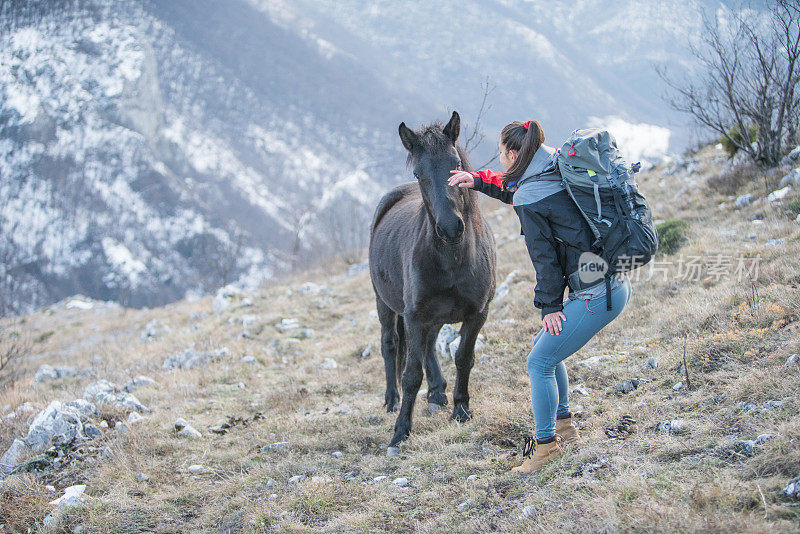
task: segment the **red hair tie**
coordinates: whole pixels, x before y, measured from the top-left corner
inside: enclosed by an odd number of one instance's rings
[[[529,129],[531,121],[527,121],[523,123],[523,127],[527,130]]]

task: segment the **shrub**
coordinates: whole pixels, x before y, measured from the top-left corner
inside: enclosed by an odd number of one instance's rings
[[[742,187],[755,181],[759,176],[763,174],[763,170],[756,164],[750,161],[747,161],[733,165],[730,169],[724,170],[719,174],[709,178],[706,183],[711,190],[727,195],[735,195]]]
[[[796,214],[800,214],[800,196],[799,196],[794,199],[788,204],[788,208],[792,213]]]
[[[722,136],[719,141],[722,143],[723,147],[731,158],[739,151],[737,144],[742,144],[744,138],[738,128],[734,127],[728,131],[728,137]],[[749,143],[755,142],[758,136],[758,127],[752,123],[748,128]]]
[[[689,224],[687,221],[679,219],[671,219],[661,223],[656,226],[659,238],[659,251],[666,255],[671,255],[678,251],[687,241],[687,231]]]

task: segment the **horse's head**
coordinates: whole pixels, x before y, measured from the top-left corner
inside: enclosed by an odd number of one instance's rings
[[[403,144],[409,153],[408,162],[419,184],[425,207],[434,226],[438,237],[448,243],[457,243],[462,239],[464,232],[464,213],[469,205],[470,193],[465,189],[448,185],[451,170],[458,169],[471,170],[465,154],[456,145],[460,130],[460,119],[458,113],[454,112],[449,121],[443,128],[440,124],[430,125],[417,131],[411,130],[402,122],[399,127],[399,134]]]

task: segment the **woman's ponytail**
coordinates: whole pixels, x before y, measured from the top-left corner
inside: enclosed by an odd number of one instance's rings
[[[534,155],[544,142],[545,138],[543,129],[538,121],[532,120],[524,123],[516,121],[505,126],[501,133],[501,142],[507,150],[514,150],[518,152],[515,162],[505,173],[502,180],[503,188],[507,188],[509,183],[513,183],[522,178]]]

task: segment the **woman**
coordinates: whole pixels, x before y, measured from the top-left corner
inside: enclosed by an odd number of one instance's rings
[[[481,171],[477,172],[451,171],[450,186],[470,187],[514,206],[536,274],[534,305],[542,310],[542,329],[535,338],[533,348],[527,358],[535,427],[535,442],[525,447],[523,464],[512,470],[521,473],[533,473],[564,452],[559,443],[575,445],[579,442],[578,432],[572,421],[568,399],[569,382],[563,360],[578,350],[606,325],[617,317],[629,300],[631,291],[630,283],[626,278],[614,277],[611,283],[611,310],[606,307],[606,285],[602,279],[595,284],[570,292],[568,302],[564,303],[563,298],[569,275],[577,271],[581,252],[590,251],[594,236],[560,181],[536,179],[557,172],[553,164],[554,148],[544,145],[545,135],[537,121],[515,122],[503,127],[499,141],[500,163],[506,172]]]

